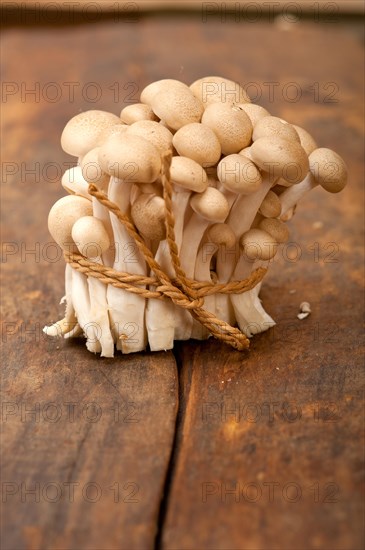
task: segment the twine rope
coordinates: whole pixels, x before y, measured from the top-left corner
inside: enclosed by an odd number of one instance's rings
[[[172,263],[176,277],[170,278],[163,270],[139,234],[129,215],[122,213],[117,205],[108,198],[106,194],[93,184],[89,184],[89,193],[114,214],[125,227],[128,233],[135,241],[140,251],[154,276],[133,275],[93,262],[80,254],[64,252],[65,260],[76,270],[84,274],[95,278],[107,285],[109,284],[150,299],[171,299],[174,304],[190,311],[191,315],[207,329],[216,338],[241,351],[249,348],[249,339],[238,329],[221,320],[203,308],[205,296],[218,293],[229,294],[239,294],[253,289],[263,278],[266,273],[267,269],[261,267],[255,270],[247,279],[239,281],[231,281],[227,283],[199,282],[188,278],[181,266],[178,249],[175,238],[174,226],[175,222],[172,207],[172,186],[170,178],[171,153],[166,153],[162,159],[161,177],[163,188],[163,196],[165,203],[165,216],[166,238]]]

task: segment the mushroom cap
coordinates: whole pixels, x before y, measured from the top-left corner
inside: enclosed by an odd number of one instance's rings
[[[274,116],[266,116],[257,121],[253,129],[252,139],[255,141],[260,138],[265,137],[278,137],[292,141],[300,143],[300,138],[293,126],[279,118]]]
[[[161,159],[159,151],[151,142],[139,136],[124,133],[126,134],[114,135],[108,138],[105,143],[101,145],[99,152],[99,162],[102,170],[110,175],[128,182],[132,182],[151,183],[157,179],[161,169]]]
[[[122,122],[128,125],[135,123],[133,122],[144,120],[157,121],[159,120],[152,110],[150,106],[143,103],[138,103],[129,105],[123,108],[120,114],[120,118]]]
[[[151,104],[154,113],[172,129],[177,130],[187,124],[194,122],[200,122],[204,109],[200,100],[196,98],[188,88],[171,88],[159,91],[152,97]]]
[[[91,110],[80,113],[72,118],[66,125],[61,136],[61,146],[65,152],[77,157],[81,157],[98,144],[98,139],[102,131],[120,122],[120,119],[114,114],[98,110]]]
[[[241,149],[250,145],[252,134],[252,124],[247,114],[243,111],[228,103],[210,103],[206,108],[202,118],[202,123],[211,128],[218,138],[222,149],[222,153],[226,155],[234,153],[238,153]]]
[[[270,113],[264,108],[263,107],[253,103],[240,103],[235,106],[242,110],[247,114],[251,121],[253,127],[254,127],[256,123],[260,120],[265,117],[270,116]]]
[[[193,210],[198,214],[207,220],[215,222],[224,222],[229,213],[229,205],[227,200],[223,194],[218,190],[212,187],[208,187],[203,193],[195,194],[191,197],[190,204]]]
[[[204,192],[208,185],[208,177],[203,167],[199,164],[190,158],[180,156],[172,157],[170,168],[170,178],[173,183],[185,189],[199,193]]]
[[[249,146],[250,147],[246,147],[241,150],[237,153],[244,156],[253,162],[253,160],[251,154],[251,147]]]
[[[173,136],[171,132],[165,127],[156,121],[145,120],[141,121],[137,121],[127,128],[127,135],[133,134],[142,137],[147,140],[155,146],[159,151],[161,155],[167,152],[172,150],[172,142]]]
[[[263,170],[269,173],[276,178],[281,177],[293,184],[298,183],[303,180],[309,170],[309,163],[308,158],[304,150],[300,144],[296,142],[292,142],[282,138],[276,137],[263,137],[256,140],[251,146],[250,152],[254,162]]]
[[[93,258],[101,256],[110,246],[110,240],[106,228],[101,220],[92,216],[84,216],[78,219],[74,224],[72,228],[72,239],[76,244],[80,253],[89,258]]]
[[[262,202],[259,211],[265,218],[276,218],[280,216],[282,207],[281,202],[279,198],[273,191],[269,190]]]
[[[65,171],[62,177],[61,182],[63,188],[68,192],[72,194],[80,195],[90,200],[92,198],[88,191],[89,183],[85,179],[82,173],[81,166],[75,166]]]
[[[276,240],[270,234],[263,230],[254,228],[243,234],[240,240],[240,244],[244,255],[250,260],[262,260],[267,261],[273,258],[277,252],[278,244]]]
[[[308,156],[318,147],[313,137],[304,129],[296,125],[292,125],[293,127],[296,131],[299,137],[302,146]]]
[[[215,223],[208,228],[206,235],[208,241],[221,246],[224,245],[229,248],[233,248],[236,242],[236,237],[234,232],[228,224],[222,223]]]
[[[219,161],[221,154],[221,147],[218,138],[211,128],[201,123],[196,122],[185,125],[178,130],[173,137],[173,145],[178,153],[182,156],[188,157],[205,167],[213,166]]]
[[[330,149],[324,148],[318,148],[309,155],[310,170],[315,181],[319,184],[327,191],[333,193],[338,193],[346,186],[348,173],[346,164],[342,158],[336,153]]]
[[[180,81],[172,79],[162,79],[151,83],[144,88],[141,93],[140,98],[141,102],[150,105],[153,98],[155,94],[163,90],[186,89],[190,88],[186,84]]]
[[[80,217],[92,215],[92,203],[86,198],[74,195],[68,195],[58,200],[52,207],[49,213],[48,220],[48,228],[51,235],[58,245],[65,250],[77,251],[72,238],[72,228],[74,224]]]
[[[108,185],[110,178],[108,174],[107,174],[101,169],[98,158],[99,158],[99,152],[100,148],[96,147],[88,152],[82,159],[81,164],[81,169],[84,180],[88,183],[92,183],[102,188]]]
[[[286,224],[282,221],[278,219],[274,218],[265,218],[259,223],[258,227],[263,230],[270,234],[278,243],[283,243],[288,241],[289,237],[289,230]]]
[[[253,193],[258,190],[262,182],[261,174],[253,162],[248,158],[240,154],[232,154],[223,158],[219,163],[217,169],[218,179],[224,186],[228,190],[236,193],[249,194]]]
[[[165,202],[161,197],[151,194],[146,194],[142,193],[136,199],[131,208],[131,216],[134,223],[140,233],[144,238],[159,241],[164,239],[166,235],[165,218]]]
[[[243,103],[250,103],[250,99],[245,90],[237,83],[231,80],[217,76],[206,76],[195,81],[189,86],[194,95],[206,106],[212,103],[238,104]]]
[[[99,146],[103,144],[110,136],[116,135],[120,135],[124,133],[129,129],[129,125],[123,124],[120,120],[118,124],[114,124],[101,132],[98,138],[97,143],[96,145]]]

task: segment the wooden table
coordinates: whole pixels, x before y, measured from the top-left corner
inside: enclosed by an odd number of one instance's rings
[[[360,20],[332,25],[313,20],[238,22],[213,17],[205,22],[197,15],[140,15],[135,22],[110,18],[97,24],[24,26],[11,23],[4,28],[2,48],[3,101],[2,115],[3,225],[3,403],[2,410],[3,450],[3,550],[68,549],[146,549],[359,550],[362,546],[362,387],[363,183],[363,55]],[[277,320],[277,327],[253,339],[249,353],[235,352],[216,341],[179,343],[173,352],[100,359],[88,353],[82,343],[50,340],[42,335],[42,325],[60,316],[64,263],[56,254],[46,227],[50,206],[63,194],[59,177],[71,159],[60,149],[59,140],[64,123],[81,109],[102,108],[116,113],[149,82],[166,76],[189,82],[208,74],[221,74],[251,85],[251,95],[262,95],[257,101],[274,113],[309,129],[321,145],[336,149],[347,161],[350,173],[349,186],[338,197],[317,189],[301,205],[291,224],[291,248],[284,247],[263,286],[262,297],[267,310]],[[301,301],[310,301],[313,314],[303,322],[295,318]],[[295,90],[302,95],[293,101]]]

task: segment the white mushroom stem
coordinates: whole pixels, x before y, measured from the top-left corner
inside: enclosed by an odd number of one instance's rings
[[[280,200],[282,205],[281,216],[283,216],[301,200],[308,193],[319,184],[315,181],[311,172],[308,172],[307,176],[305,177],[303,181],[286,189],[280,196]]]
[[[117,349],[125,353],[129,353],[144,350],[146,346],[146,339],[144,319],[145,299],[134,293],[108,285],[107,298],[112,331]],[[133,274],[146,275],[146,269],[145,262],[140,253],[136,243],[129,235],[125,227],[112,212],[111,220],[114,236],[114,241],[116,249],[115,261],[113,266],[116,270]],[[117,204],[123,214],[128,212],[130,207],[130,195],[132,182],[124,182],[112,176],[109,184],[108,193],[109,199]]]
[[[100,281],[94,277],[88,276],[88,283],[90,298],[90,311],[93,321],[95,335],[101,347],[101,356],[106,357],[114,357],[114,341],[110,330],[107,299],[107,287]],[[108,234],[102,221],[92,216],[85,216],[76,221],[72,229],[72,236],[81,254],[89,258],[94,262],[102,265],[101,254],[107,250],[110,246],[110,242]]]
[[[194,278],[198,281],[211,281],[211,263],[214,255],[222,249],[234,247],[236,239],[232,229],[226,224],[218,223],[211,226],[207,231],[200,245],[195,264]],[[198,322],[194,318],[191,337],[198,339],[205,339],[211,334]],[[219,294],[205,295],[204,302],[204,309],[216,314],[216,299]]]

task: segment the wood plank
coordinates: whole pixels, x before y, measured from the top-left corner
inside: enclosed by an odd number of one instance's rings
[[[251,66],[280,83],[287,82],[292,70],[289,58],[282,50],[299,52],[305,43],[305,57],[299,54],[298,72],[303,79],[333,80],[340,91],[337,104],[314,103],[312,97],[292,105],[280,99],[271,107],[288,119],[311,129],[320,145],[327,145],[341,152],[350,167],[349,187],[340,195],[332,196],[319,189],[305,199],[290,224],[292,249],[302,256],[293,262],[288,247],[280,253],[263,285],[262,298],[267,310],[278,323],[274,329],[253,339],[250,353],[240,354],[214,342],[179,345],[180,383],[183,392],[162,543],[163,549],[282,549],[339,549],[363,547],[363,494],[361,486],[364,376],[362,334],[363,304],[363,145],[362,78],[353,67],[361,67],[361,44],[346,29],[323,33],[321,28],[309,26],[287,35],[284,45],[275,40],[270,28],[256,27],[256,43],[262,46],[250,49]],[[232,47],[239,35],[232,25],[227,33],[211,26],[210,31],[216,38],[213,60],[201,59],[207,73],[224,64],[230,49],[229,67],[238,67],[241,57],[247,65],[247,56],[241,55],[252,37],[246,36],[238,54]],[[311,302],[312,315],[301,322],[295,317],[303,300]],[[270,55],[262,54],[271,39]]]
[[[59,143],[61,129],[70,114],[78,112],[79,106],[66,101],[52,104],[43,98],[19,96],[4,106],[2,119],[3,141],[2,237],[3,241],[2,291],[2,433],[2,549],[7,550],[36,550],[40,548],[121,549],[153,548],[158,525],[159,508],[172,446],[178,399],[176,364],[172,353],[119,355],[113,360],[100,359],[87,351],[82,341],[65,342],[46,338],[41,329],[45,324],[62,316],[65,307],[57,305],[63,293],[64,260],[57,256],[47,229],[47,217],[50,206],[64,193],[57,174],[71,159],[62,153]],[[74,48],[68,43],[68,34],[77,35],[76,29],[63,32],[55,42],[27,31],[10,33],[3,37],[3,74],[6,82],[22,83],[48,82],[55,77],[60,84],[77,78],[73,63],[67,63]],[[80,50],[78,60],[91,75],[96,69]],[[27,50],[32,63],[26,64],[20,59]],[[21,44],[23,53],[11,49],[14,42]],[[21,76],[16,68],[21,65],[24,70]],[[92,34],[90,29],[86,35],[89,41]]]

